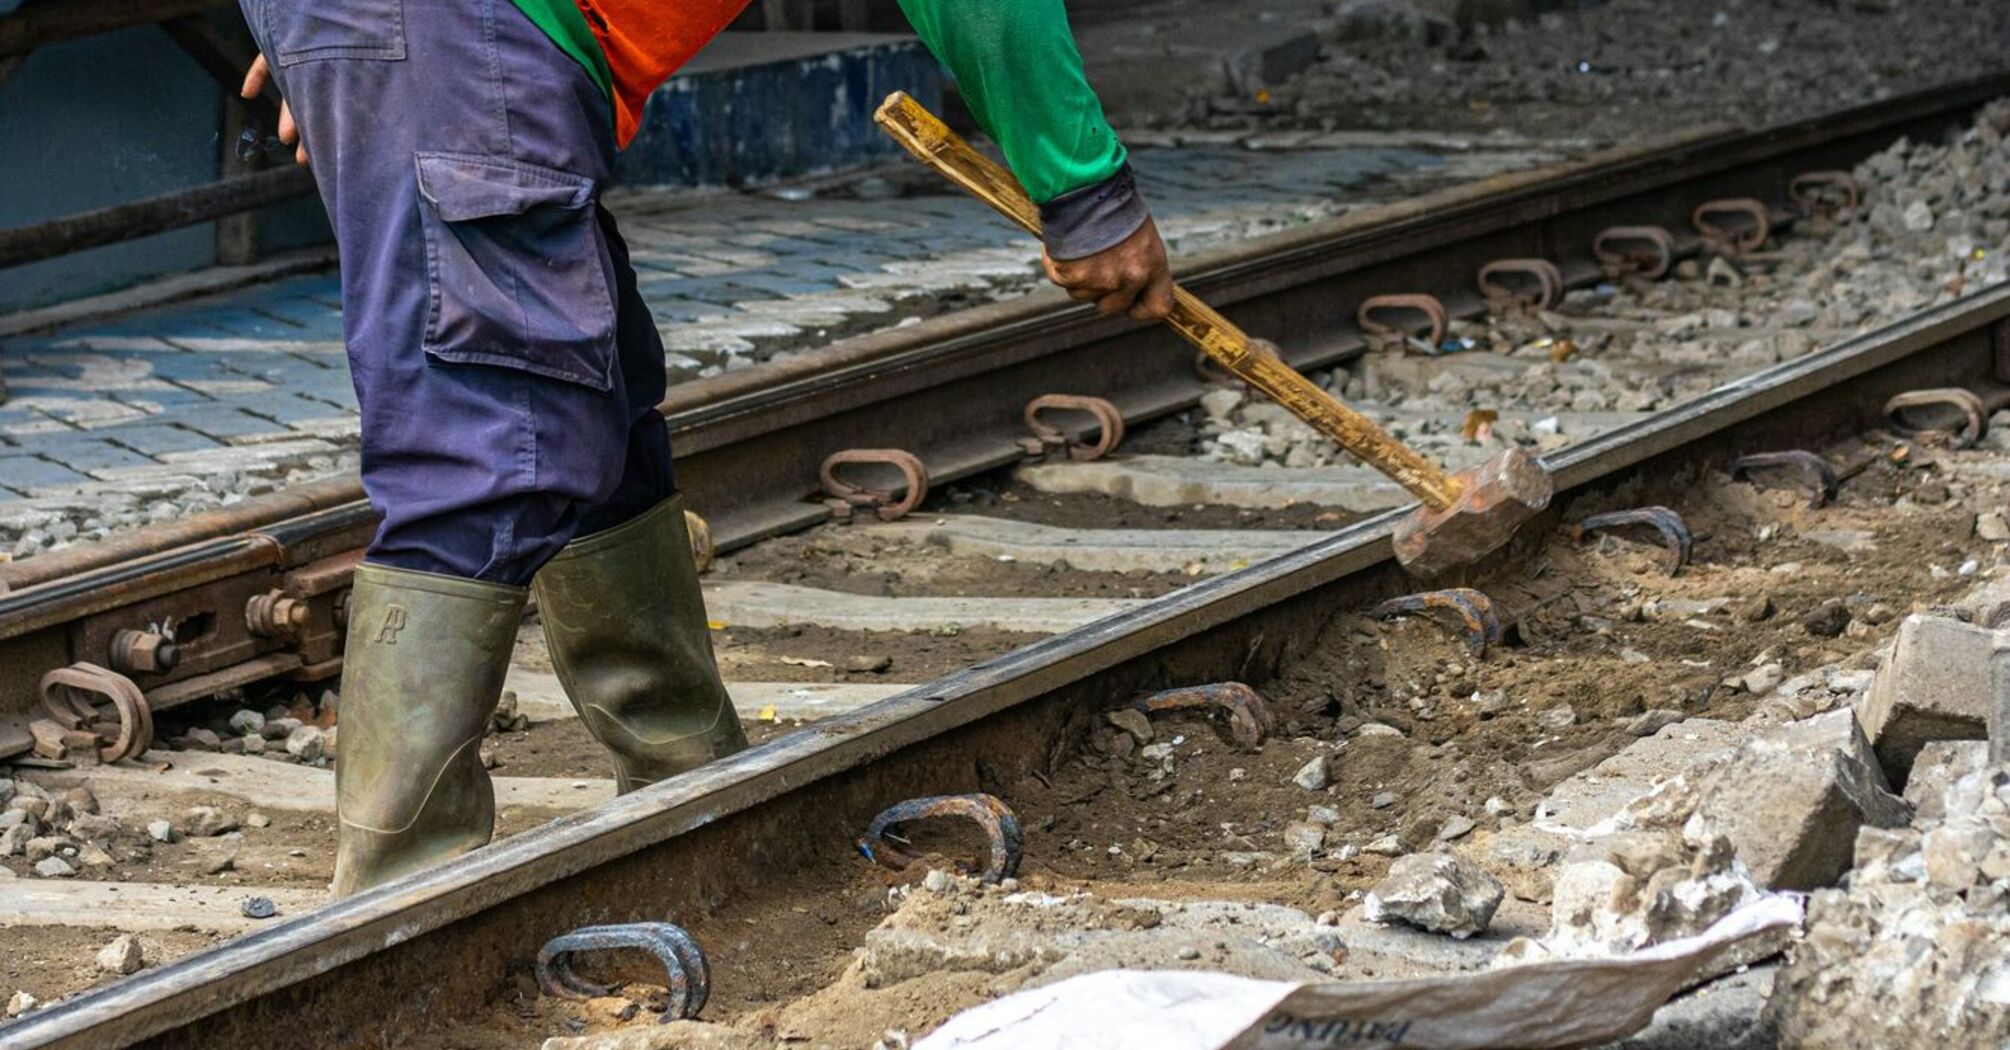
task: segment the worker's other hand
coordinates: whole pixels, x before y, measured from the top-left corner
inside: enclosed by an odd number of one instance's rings
[[[282,143],[295,147],[295,159],[297,164],[304,167],[309,165],[309,158],[305,145],[301,142],[298,128],[287,103],[282,99],[279,108],[277,135]],[[264,55],[260,52],[246,74],[240,93],[242,98],[249,100],[258,97],[264,90],[270,79],[270,68]]]
[[[1048,277],[1074,300],[1095,303],[1102,314],[1109,317],[1123,312],[1140,321],[1163,320],[1172,309],[1174,285],[1165,248],[1154,223],[1148,217],[1142,226],[1123,241],[1099,253],[1073,260],[1055,260],[1043,253],[1043,263]]]

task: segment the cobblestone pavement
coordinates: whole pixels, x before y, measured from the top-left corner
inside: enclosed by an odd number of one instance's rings
[[[0,408],[0,557],[20,557],[354,468],[358,410],[343,356],[338,282],[332,273],[283,279],[202,300],[0,342],[0,370],[11,396]],[[966,197],[937,195],[872,200],[822,197],[792,202],[775,195],[683,195],[627,190],[609,196],[632,246],[641,286],[664,334],[672,380],[717,373],[850,335],[1037,288],[1035,244]],[[1215,132],[1187,145],[1165,138],[1135,154],[1147,194],[1176,253],[1313,220],[1431,186],[1558,159],[1580,144],[1532,144],[1503,136],[1478,140],[1441,136],[1294,136],[1279,149]]]

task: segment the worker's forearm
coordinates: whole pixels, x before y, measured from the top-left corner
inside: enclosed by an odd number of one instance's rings
[[[1048,253],[1062,259],[1086,257],[1121,242],[1143,224],[1148,213],[1130,175],[1126,155],[1086,78],[1061,0],[900,0],[901,6],[923,40],[950,71],[975,119],[1002,149],[1011,168],[1041,209]]]

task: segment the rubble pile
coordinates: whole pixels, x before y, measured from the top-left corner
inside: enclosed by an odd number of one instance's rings
[[[1805,936],[1791,950],[1774,999],[1784,1045],[1820,1050],[1869,1046],[1995,1046],[2010,1041],[2010,768],[2000,766],[1963,776],[1944,792],[1941,816],[1896,829],[1865,828],[1856,839],[1854,868],[1845,887],[1817,891],[1810,902]]]
[[[119,864],[145,862],[155,840],[143,830],[134,830],[101,810],[97,797],[85,786],[53,791],[22,779],[0,779],[0,856],[26,863],[29,874],[43,878],[64,878],[101,873]],[[0,879],[16,875],[11,867],[0,867]]]

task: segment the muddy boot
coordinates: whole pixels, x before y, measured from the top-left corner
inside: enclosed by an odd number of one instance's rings
[[[337,794],[339,833],[334,882],[335,896],[346,896],[488,843],[493,832],[494,790],[478,753],[508,668],[526,592],[521,588],[365,564],[355,571],[342,679]]]
[[[541,569],[533,585],[554,669],[588,731],[613,754],[619,791],[624,793],[744,749],[748,744],[716,666],[680,496],[671,498],[620,526],[572,542]]]

